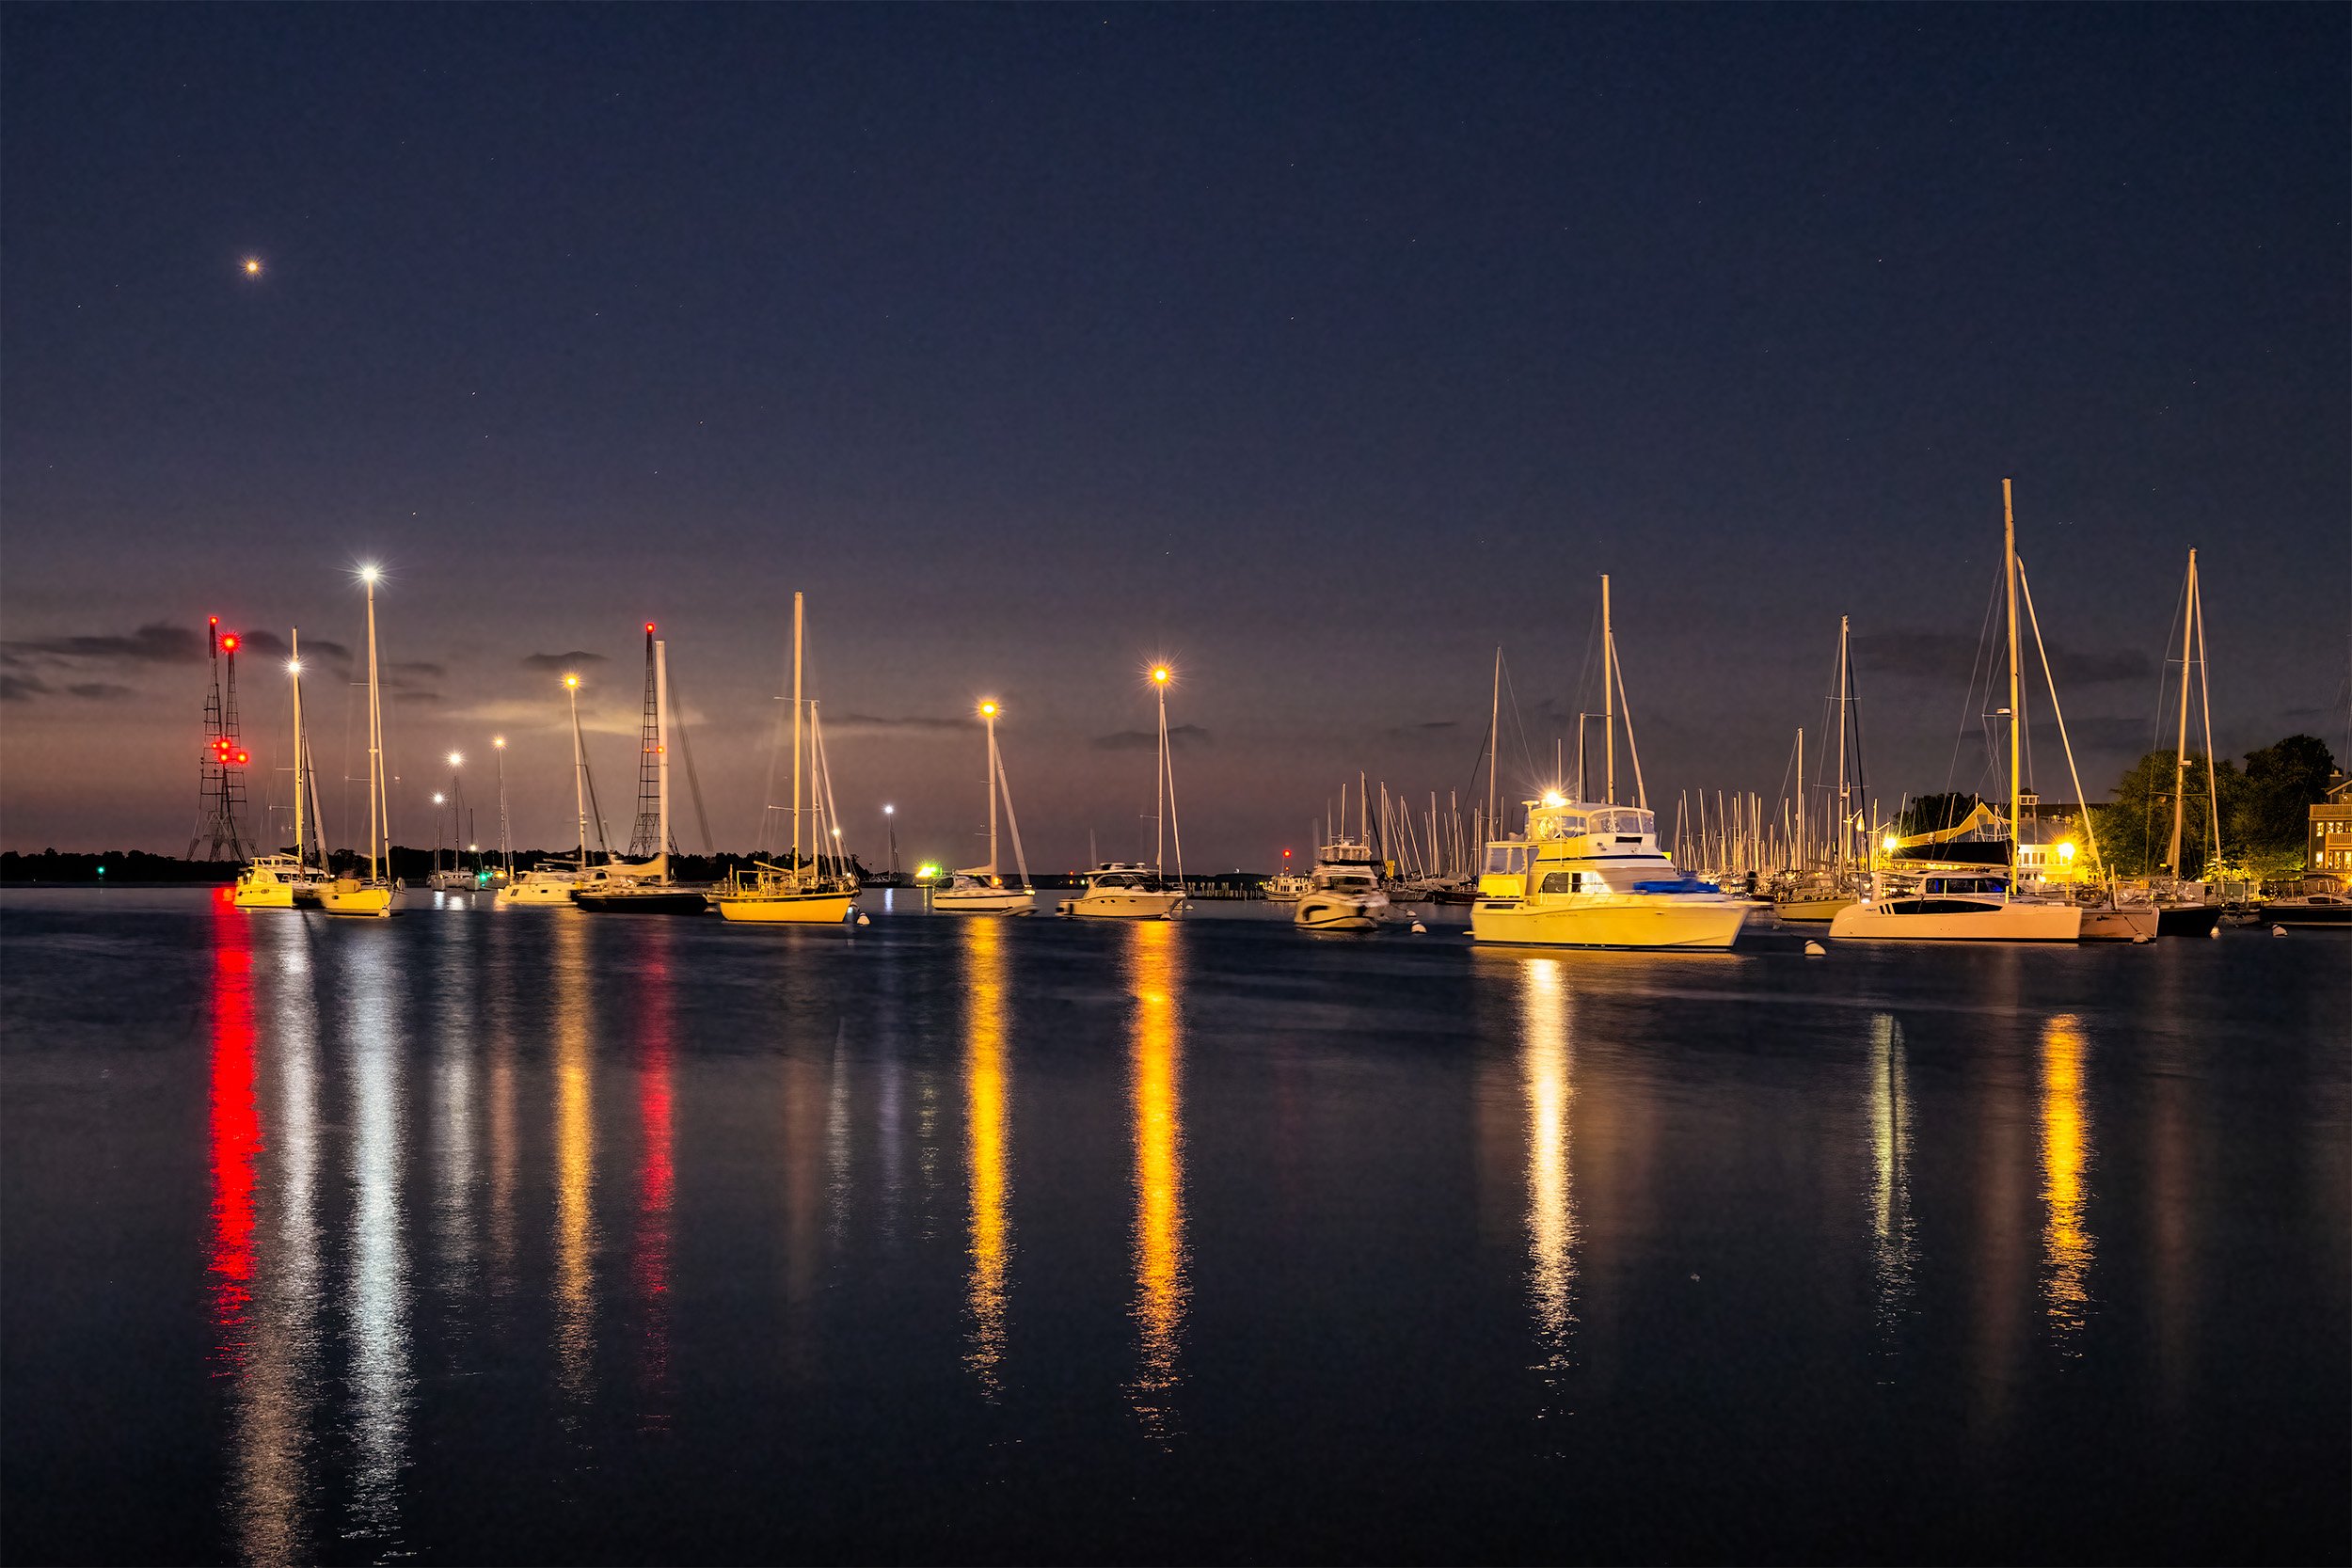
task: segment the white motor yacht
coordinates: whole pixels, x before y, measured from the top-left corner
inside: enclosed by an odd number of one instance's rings
[[[574,868],[549,869],[542,868],[520,873],[495,893],[500,906],[538,906],[569,905],[580,875]]]
[[[1374,929],[1389,910],[1390,901],[1380,883],[1378,863],[1367,843],[1342,838],[1319,847],[1317,861],[1293,912],[1295,924],[1301,929],[1324,931],[1368,931]]]
[[[1089,875],[1086,892],[1078,898],[1061,900],[1058,911],[1065,916],[1126,918],[1169,918],[1179,911],[1184,900],[1183,891],[1148,865],[1123,863],[1104,863]]]
[[[1267,901],[1278,903],[1296,903],[1307,891],[1311,880],[1307,875],[1284,872],[1270,876],[1265,882],[1263,895]]]

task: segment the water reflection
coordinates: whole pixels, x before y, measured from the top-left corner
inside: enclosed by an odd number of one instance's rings
[[[1542,1358],[1536,1368],[1549,1397],[1540,1418],[1567,1414],[1567,1382],[1575,1353],[1578,1220],[1573,1183],[1571,1115],[1575,1067],[1571,1024],[1573,1002],[1565,984],[1565,965],[1556,958],[1531,958],[1523,961],[1521,998],[1522,1077],[1527,1123],[1527,1226],[1529,1255],[1528,1288]]]
[[[641,1425],[647,1430],[667,1429],[671,1418],[669,1396],[671,1223],[675,1180],[673,1159],[673,1046],[672,927],[668,922],[653,922],[644,943],[635,1091],[639,1123],[638,1210],[630,1254],[631,1278],[640,1311],[638,1386]]]
[[[1176,1415],[1170,1399],[1180,1380],[1181,1336],[1189,1292],[1185,1232],[1180,1083],[1182,1047],[1174,927],[1165,922],[1136,921],[1129,928],[1128,981],[1135,1006],[1131,1042],[1131,1103],[1136,1148],[1134,1252],[1136,1297],[1133,1312],[1139,1329],[1139,1372],[1129,1387],[1131,1403],[1151,1435],[1165,1440],[1175,1432]]]
[[[575,1406],[584,1404],[593,1390],[596,1231],[594,1207],[594,1083],[587,920],[575,915],[553,923],[555,1116],[554,1340],[560,1386]]]
[[[2044,1026],[2041,1048],[2041,1145],[2043,1207],[2043,1294],[2047,1314],[2062,1345],[2070,1345],[2084,1323],[2090,1303],[2088,1277],[2093,1256],[2093,1239],[2086,1227],[2090,1141],[2083,1081],[2085,1043],[2079,1021],[2071,1014],[2052,1017]]]
[[[256,1089],[249,916],[217,897],[211,905],[215,929],[211,995],[211,1080],[209,1133],[212,1183],[212,1230],[208,1259],[215,1347],[215,1376],[236,1376],[243,1366],[253,1265],[255,1164],[262,1145]]]
[[[477,1180],[474,1037],[475,1016],[474,924],[468,920],[453,918],[437,922],[434,991],[439,1007],[439,1053],[436,1065],[436,1139],[438,1160],[436,1205],[441,1264],[437,1285],[444,1293],[443,1308],[452,1321],[460,1317],[470,1296],[478,1266],[475,1205]]]
[[[1009,1131],[1006,1054],[1007,970],[1003,922],[990,917],[962,921],[965,993],[967,999],[965,1079],[967,1155],[970,1186],[967,1307],[971,1323],[964,1361],[992,1398],[1001,1390],[999,1369],[1006,1340],[1007,1276],[1009,1247],[1008,1152]]]
[[[320,1233],[315,1210],[319,1148],[316,1058],[318,1020],[313,997],[309,928],[298,919],[270,919],[257,931],[262,965],[255,975],[260,1015],[267,1020],[267,1062],[275,1092],[268,1123],[270,1184],[247,1336],[247,1354],[236,1399],[233,1506],[240,1557],[248,1563],[271,1565],[309,1560],[308,1517],[314,1487],[310,1467],[310,1413],[315,1403],[320,1352],[316,1315],[321,1281]]]
[[[355,1202],[350,1223],[351,1261],[346,1294],[355,1462],[346,1537],[373,1541],[388,1550],[395,1540],[413,1381],[410,1365],[410,1285],[402,1195],[404,1155],[402,1049],[393,1030],[399,985],[389,930],[351,931],[346,946],[353,1094],[351,1176]]]
[[[1915,1243],[1911,1189],[1913,1103],[1901,1025],[1894,1016],[1882,1013],[1873,1018],[1867,1102],[1870,1169],[1869,1200],[1875,1310],[1883,1353],[1891,1353],[1893,1338],[1909,1305],[1914,1284]]]

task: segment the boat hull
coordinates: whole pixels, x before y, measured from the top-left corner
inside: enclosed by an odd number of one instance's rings
[[[2281,901],[2260,905],[2258,912],[2260,923],[2287,926],[2352,926],[2352,903],[2308,903],[2296,901]]]
[[[2080,940],[2087,942],[2130,942],[2153,940],[2161,932],[2161,913],[2151,905],[2120,909],[2087,909],[2082,911]]]
[[[346,888],[328,882],[319,886],[318,908],[330,916],[352,918],[388,917],[391,911],[393,890],[388,885],[364,883]]]
[[[2223,911],[2219,905],[2174,905],[2158,907],[2158,936],[2210,937],[2217,929]]]
[[[567,879],[559,881],[537,881],[527,879],[500,889],[496,902],[501,906],[533,907],[569,906],[573,901],[574,883]]]
[[[1100,918],[1155,919],[1173,917],[1183,901],[1183,895],[1175,893],[1122,891],[1089,894],[1079,898],[1062,901],[1059,907],[1061,914],[1074,917]]]
[[[275,879],[261,880],[240,877],[232,894],[233,907],[244,909],[291,909],[294,907],[294,887],[292,883]]]
[[[1732,946],[1745,923],[1750,906],[1731,899],[1668,895],[1630,896],[1558,904],[1536,901],[1484,900],[1472,908],[1471,933],[1476,942],[1501,944],[1684,950],[1724,950]]]
[[[931,906],[935,912],[971,914],[1026,914],[1035,911],[1035,896],[1033,893],[1015,890],[990,889],[980,893],[963,894],[944,891],[932,894]]]
[[[1294,914],[1295,925],[1302,929],[1319,931],[1366,932],[1375,928],[1381,912],[1386,907],[1386,900],[1338,896],[1325,893],[1309,893],[1300,898]]]
[[[722,917],[730,922],[755,924],[841,924],[847,920],[855,895],[845,891],[799,894],[724,895],[716,900]]]
[[[2081,939],[2083,911],[2067,905],[1984,904],[1963,910],[1945,909],[1910,913],[1891,907],[1910,903],[1956,904],[1961,900],[1894,899],[1882,904],[1859,904],[1838,912],[1828,932],[1834,940],[1949,942],[1975,941],[2074,942]]]
[[[672,888],[655,889],[633,889],[623,883],[597,892],[577,894],[573,901],[580,908],[599,912],[627,912],[671,915],[699,914],[707,911],[710,899],[701,891]]]
[[[1777,918],[1785,922],[1825,923],[1832,921],[1839,911],[1859,902],[1855,895],[1844,894],[1819,897],[1795,898],[1776,903],[1772,906]]]

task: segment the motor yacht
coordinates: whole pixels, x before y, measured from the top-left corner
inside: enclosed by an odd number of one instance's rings
[[[537,868],[520,873],[495,893],[497,901],[501,906],[540,907],[571,904],[580,875],[575,868]]]
[[[295,855],[280,853],[258,856],[239,872],[232,894],[233,906],[245,909],[294,908],[296,887],[308,879],[305,865]]]
[[[1293,919],[1300,929],[1322,931],[1367,931],[1375,929],[1391,906],[1380,881],[1380,867],[1367,843],[1343,838],[1321,846],[1306,889],[1298,897]]]
[[[1152,867],[1137,863],[1104,863],[1089,875],[1086,891],[1079,898],[1061,900],[1057,911],[1065,916],[1121,918],[1171,918],[1183,906],[1184,892]]]
[[[1735,942],[1753,906],[1677,869],[1657,841],[1654,813],[1639,807],[1576,801],[1554,793],[1528,802],[1525,837],[1490,843],[1471,921],[1472,937],[1482,942],[1623,948],[1725,949]]]

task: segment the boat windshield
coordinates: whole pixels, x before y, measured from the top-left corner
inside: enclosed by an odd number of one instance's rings
[[[1629,835],[1633,834],[1653,835],[1656,830],[1654,814],[1650,811],[1629,807],[1604,809],[1592,814],[1589,831],[1596,834]]]
[[[1522,875],[1526,869],[1529,846],[1522,843],[1488,844],[1486,850],[1485,875]]]

